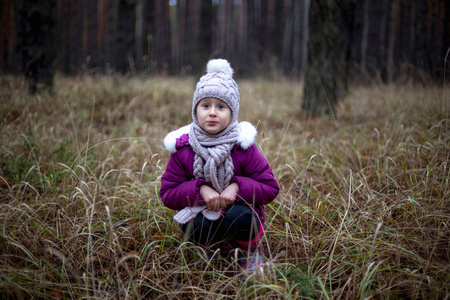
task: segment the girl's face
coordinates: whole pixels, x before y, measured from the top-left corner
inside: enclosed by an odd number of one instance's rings
[[[214,98],[203,98],[198,104],[196,108],[196,116],[200,127],[206,131],[210,134],[216,134],[220,132],[226,128],[230,124],[231,116],[231,110],[226,103],[218,99]]]

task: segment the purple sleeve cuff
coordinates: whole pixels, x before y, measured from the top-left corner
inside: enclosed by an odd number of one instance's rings
[[[200,190],[203,185],[207,185],[211,187],[211,184],[206,181],[207,180],[202,179],[198,179],[197,182],[196,187],[195,196],[197,200],[199,205],[204,205],[205,203],[200,194]]]

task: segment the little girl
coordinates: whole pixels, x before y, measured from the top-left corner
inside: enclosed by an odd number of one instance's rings
[[[249,272],[263,272],[263,249],[261,241],[264,225],[264,206],[274,200],[279,191],[279,186],[268,163],[254,144],[257,129],[248,122],[238,122],[239,103],[240,99],[238,87],[232,77],[233,71],[229,63],[223,59],[209,60],[206,74],[199,79],[193,99],[192,112],[193,123],[168,134],[164,140],[164,145],[171,154],[166,170],[161,179],[161,199],[166,207],[180,211],[173,217],[180,225],[186,237],[191,241],[204,247],[220,246],[226,243],[240,250],[239,264]]]

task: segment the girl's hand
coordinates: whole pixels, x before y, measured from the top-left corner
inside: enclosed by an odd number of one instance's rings
[[[234,203],[236,199],[237,193],[239,189],[239,187],[237,183],[233,183],[228,186],[228,187],[224,189],[220,195],[220,206],[222,209],[226,209],[227,207],[228,206]]]
[[[200,194],[201,196],[210,211],[211,210],[217,212],[221,207],[220,195],[212,188],[206,185],[202,185],[200,189]]]

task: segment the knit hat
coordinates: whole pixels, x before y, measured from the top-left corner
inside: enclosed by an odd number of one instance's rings
[[[198,124],[198,121],[196,117],[196,107],[200,100],[210,97],[219,99],[225,102],[232,112],[230,123],[237,121],[239,110],[239,105],[240,97],[237,84],[232,78],[233,70],[227,60],[223,59],[212,59],[207,63],[206,74],[200,78],[197,84],[193,99],[192,112],[193,121]]]

